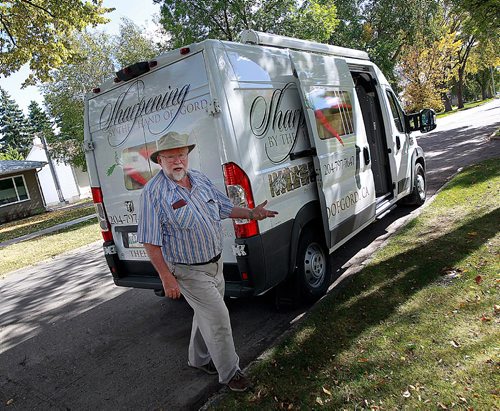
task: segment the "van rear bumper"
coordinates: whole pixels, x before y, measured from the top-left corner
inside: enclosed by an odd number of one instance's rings
[[[289,273],[290,243],[293,219],[261,234],[250,238],[236,240],[236,244],[241,246],[245,251],[244,255],[236,256],[237,263],[224,263],[223,269],[225,281],[225,296],[230,297],[247,297],[261,294],[283,281]],[[120,260],[114,246],[114,241],[103,243],[103,248],[107,263],[113,277],[114,282],[117,286],[137,288],[159,290],[163,288],[160,278],[150,261],[134,261]]]

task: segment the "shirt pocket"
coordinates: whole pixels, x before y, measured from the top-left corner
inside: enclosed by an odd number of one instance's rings
[[[169,208],[168,212],[165,213],[165,218],[163,222],[163,226],[166,233],[171,235],[177,230],[193,230],[195,223],[195,218],[192,210],[188,201],[186,204],[178,208],[174,209],[172,204],[165,204],[165,208]]]
[[[210,218],[215,221],[219,221],[221,220],[220,215],[220,206],[218,201],[216,197],[209,192],[203,192],[199,195],[207,212]]]

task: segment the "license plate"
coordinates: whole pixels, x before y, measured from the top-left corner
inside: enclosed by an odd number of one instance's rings
[[[137,238],[137,233],[135,232],[128,232],[127,234],[128,244],[128,248],[141,248],[143,247],[142,244],[138,243]]]

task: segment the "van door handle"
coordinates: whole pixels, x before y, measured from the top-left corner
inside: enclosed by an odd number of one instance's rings
[[[363,152],[364,159],[365,165],[368,165],[370,162],[370,156],[369,152],[368,147],[364,147]]]
[[[398,151],[400,150],[401,146],[400,137],[398,136],[396,136],[396,147]]]
[[[294,160],[299,158],[306,157],[316,156],[317,154],[316,148],[315,147],[311,147],[313,148],[308,149],[298,152],[294,153],[290,153],[289,158],[290,156],[290,160]]]

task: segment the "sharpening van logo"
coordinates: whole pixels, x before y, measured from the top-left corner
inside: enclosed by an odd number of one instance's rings
[[[133,83],[113,101],[106,104],[100,113],[99,120],[99,124],[100,130],[107,132],[108,143],[113,147],[118,147],[126,141],[134,128],[138,127],[147,128],[150,133],[154,135],[158,135],[165,132],[177,118],[185,101],[190,89],[190,84],[186,84],[181,87],[173,87],[169,85],[161,93],[154,95],[148,97],[145,93],[146,86],[142,80],[138,80]],[[151,125],[158,123],[153,121],[147,121],[146,118],[157,113],[163,115],[165,121],[160,121],[161,127],[155,130]],[[168,113],[168,118],[164,116]]]
[[[257,139],[264,141],[266,157],[273,163],[278,164],[283,162],[288,159],[289,155],[294,149],[300,136],[307,138],[305,130],[305,119],[303,109],[294,83],[287,83],[283,89],[274,89],[271,95],[266,97],[262,95],[255,97],[250,107],[249,117],[250,127],[253,134]]]

